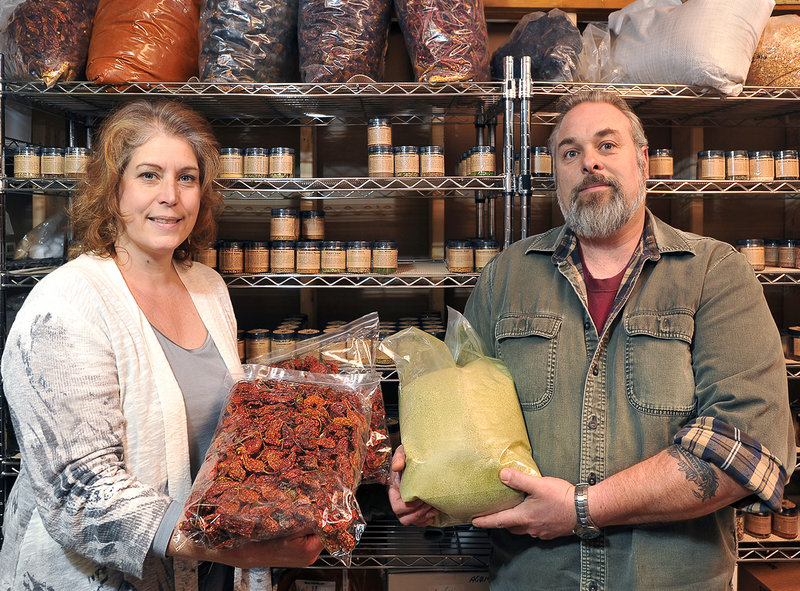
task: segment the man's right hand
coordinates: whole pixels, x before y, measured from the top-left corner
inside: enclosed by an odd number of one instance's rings
[[[413,525],[423,527],[431,525],[434,519],[438,515],[438,511],[426,503],[418,499],[407,503],[402,500],[400,492],[400,485],[405,464],[405,454],[402,444],[397,449],[392,460],[388,495],[391,506],[402,525]]]

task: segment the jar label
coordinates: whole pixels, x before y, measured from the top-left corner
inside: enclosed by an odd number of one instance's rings
[[[57,155],[43,155],[41,158],[41,175],[63,175],[64,171],[64,157]]]
[[[297,240],[297,217],[276,217],[271,219],[270,230],[271,240],[285,240],[292,241]]]
[[[322,218],[305,218],[302,220],[303,234],[308,239],[320,240],[324,239],[324,222]]]
[[[423,154],[420,159],[420,168],[421,176],[444,176],[444,154],[433,153],[435,154]]]
[[[244,252],[240,249],[233,249],[228,248],[220,250],[219,254],[220,262],[220,271],[223,273],[242,273],[244,264]]]
[[[326,270],[344,271],[346,268],[346,252],[343,250],[323,250],[321,253],[321,267]]]
[[[282,273],[293,272],[295,267],[295,251],[292,249],[273,249],[271,252],[271,259],[272,271]]]
[[[245,250],[245,270],[249,273],[265,273],[269,271],[269,250],[265,248],[259,248],[257,249],[249,249]]]
[[[244,157],[243,170],[245,177],[266,177],[269,173],[269,157],[265,155],[249,155]]]
[[[394,155],[394,166],[395,176],[419,176],[419,158],[418,154],[410,153],[400,153]]]
[[[701,180],[725,180],[725,166],[724,159],[720,157],[721,158],[702,158],[697,161],[697,178]]]
[[[14,155],[14,177],[37,177],[40,173],[40,159],[38,155],[32,154],[34,155]]]
[[[375,249],[372,254],[373,260],[372,264],[374,268],[396,268],[398,263],[398,255],[397,250],[391,249]]]
[[[294,165],[293,156],[290,154],[271,154],[269,158],[269,168],[271,177],[288,178],[292,176],[294,172]]]
[[[392,154],[371,154],[369,157],[369,176],[374,177],[380,177],[393,176],[394,172],[394,158]]]
[[[391,126],[387,125],[372,125],[367,128],[367,142],[368,146],[392,146],[392,137]]]
[[[296,264],[297,272],[304,273],[318,273],[320,269],[321,258],[319,249],[310,250],[299,249],[296,253]]]
[[[231,154],[220,156],[220,171],[219,176],[222,178],[240,178],[242,175],[242,169],[243,163],[241,155]]]
[[[550,155],[546,154],[535,154],[533,160],[533,168],[532,172],[535,174],[546,175],[552,174],[552,159]]]
[[[371,249],[363,249],[353,248],[346,251],[347,270],[351,272],[369,272],[371,263]]]

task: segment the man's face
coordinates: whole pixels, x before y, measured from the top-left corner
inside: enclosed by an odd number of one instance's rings
[[[586,102],[575,107],[566,114],[556,137],[554,159],[558,202],[567,223],[578,236],[589,239],[605,238],[612,235],[625,225],[643,205],[646,196],[645,173],[648,161],[646,147],[641,148],[641,165],[637,160],[637,152],[628,118],[618,109],[610,104]]]

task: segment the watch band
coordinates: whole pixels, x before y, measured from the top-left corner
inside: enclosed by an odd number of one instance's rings
[[[576,535],[585,540],[597,538],[600,534],[600,529],[592,520],[589,513],[588,504],[588,489],[590,485],[587,483],[580,483],[575,486],[575,504],[577,520],[575,528],[573,531]]]

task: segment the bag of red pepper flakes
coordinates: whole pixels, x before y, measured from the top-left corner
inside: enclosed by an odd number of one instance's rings
[[[490,81],[490,73],[487,29],[484,12],[483,0],[393,0],[417,82],[435,82]]]
[[[191,541],[212,549],[235,547],[249,541],[260,541],[312,532],[318,535],[325,549],[349,567],[351,554],[366,525],[355,497],[366,453],[370,408],[368,396],[379,376],[375,374],[328,375],[261,366],[244,366],[249,379],[238,381],[232,388],[213,440],[184,507],[178,529]]]
[[[372,312],[323,335],[302,341],[296,345],[295,349],[259,359],[259,363],[285,368],[320,373],[355,372],[374,371],[379,331],[379,318],[377,312]],[[371,396],[372,410],[367,452],[362,479],[363,483],[387,484],[389,478],[392,449],[386,422],[386,413],[382,392],[378,381]]]

